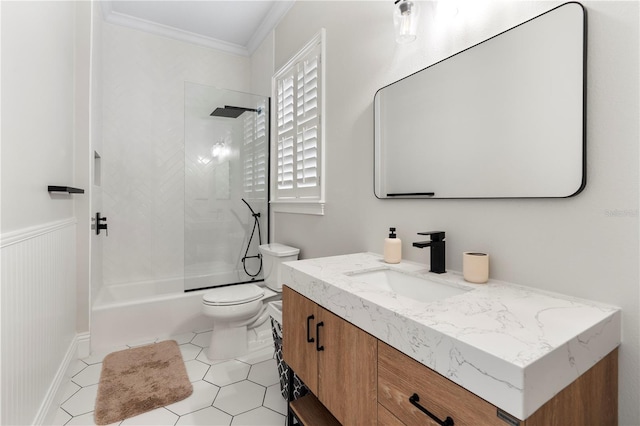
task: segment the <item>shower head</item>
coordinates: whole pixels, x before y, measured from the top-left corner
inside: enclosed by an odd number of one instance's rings
[[[242,114],[247,111],[256,112],[259,114],[261,113],[261,109],[255,109],[225,105],[224,108],[219,107],[214,110],[209,116],[232,118],[238,118]]]

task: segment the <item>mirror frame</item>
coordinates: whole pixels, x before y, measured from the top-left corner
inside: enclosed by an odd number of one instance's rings
[[[571,1],[560,5],[471,46],[450,56],[400,79],[381,88],[374,94],[374,195],[379,199],[503,199],[538,198],[542,199],[551,198],[568,198],[579,194],[586,186],[586,143],[587,135],[586,122],[587,106],[586,102],[587,96],[587,12],[580,2]],[[410,78],[441,63],[446,61],[524,25],[536,19],[553,12],[558,9],[571,4],[579,6],[582,13],[582,104],[581,118],[582,124],[581,130],[582,134],[581,178],[579,187],[573,192],[567,195],[531,196],[492,196],[471,196],[439,197],[431,192],[411,192],[392,194],[380,194],[385,184],[377,182],[381,175],[381,150],[378,131],[379,122],[378,118],[377,99],[381,91],[399,82],[405,81]]]

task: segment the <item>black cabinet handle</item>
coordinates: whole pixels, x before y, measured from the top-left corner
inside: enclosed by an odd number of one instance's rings
[[[322,321],[316,324],[316,335],[317,339],[316,344],[316,350],[319,351],[324,351],[324,346],[320,346],[320,333],[319,328],[325,325],[324,324]]]
[[[314,342],[315,341],[313,337],[310,336],[310,321],[314,319],[314,315],[311,315],[307,317],[307,342],[310,343]]]
[[[414,393],[410,398],[409,396],[409,402],[429,417],[440,426],[454,426],[454,421],[451,417],[447,416],[447,418],[443,421],[441,420],[418,403],[419,402],[419,398],[418,394]]]

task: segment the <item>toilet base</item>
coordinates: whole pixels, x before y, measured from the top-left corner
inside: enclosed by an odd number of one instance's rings
[[[225,323],[216,323],[213,328],[209,347],[207,353],[207,358],[212,361],[216,360],[231,359],[248,353],[248,333],[247,326],[231,326]]]

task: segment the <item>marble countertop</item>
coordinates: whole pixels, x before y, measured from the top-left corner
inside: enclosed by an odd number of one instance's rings
[[[494,280],[482,285],[465,282],[460,273],[450,272],[438,275],[428,272],[428,266],[407,261],[394,265],[385,264],[381,255],[370,253],[354,254],[286,262],[282,271],[283,283],[332,312],[521,420],[526,419],[541,406],[619,345],[621,341],[621,311],[617,307]],[[389,268],[449,285],[471,290],[442,300],[425,303],[374,288],[348,273],[374,270]]]

